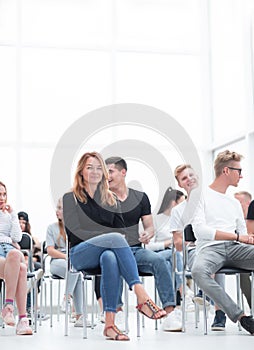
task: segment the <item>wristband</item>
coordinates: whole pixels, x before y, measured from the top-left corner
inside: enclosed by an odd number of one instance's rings
[[[239,241],[239,234],[240,233],[236,232],[237,237],[236,240],[237,241]]]

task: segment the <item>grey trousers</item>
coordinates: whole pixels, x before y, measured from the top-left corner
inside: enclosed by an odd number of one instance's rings
[[[228,316],[233,322],[237,322],[237,321],[243,313],[243,311],[231,298],[225,291],[225,290],[210,276],[223,267],[236,267],[254,271],[254,246],[240,243],[233,242],[229,241],[230,242],[225,242],[203,248],[201,250],[196,257],[192,269],[192,276],[197,284]]]
[[[196,254],[195,252],[196,250],[194,249],[192,249],[188,251],[188,265],[191,271],[192,271],[192,268]],[[223,274],[215,274],[215,276],[214,278],[217,283],[224,289],[225,289],[225,275]]]

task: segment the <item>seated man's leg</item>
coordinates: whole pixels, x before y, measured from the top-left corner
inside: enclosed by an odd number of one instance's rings
[[[163,307],[167,313],[167,316],[163,323],[162,328],[165,331],[182,331],[182,316],[180,310],[174,308],[176,304],[175,297],[175,293],[174,286],[172,282],[171,270],[171,266],[166,259],[161,256],[155,252],[147,249],[139,248],[132,249],[140,272],[151,273],[154,275],[156,287]]]
[[[214,280],[213,275],[223,264],[224,260],[225,252],[223,245],[215,245],[217,246],[203,248],[199,253],[195,259],[194,263],[192,267],[192,275],[194,279],[197,284],[219,307],[221,309],[226,313],[233,322],[236,322],[240,316],[244,313],[237,305],[228,295],[222,287]]]
[[[175,292],[172,280],[171,272],[169,272],[169,268],[167,262],[164,257],[161,256],[155,252],[147,249],[139,248],[135,250],[134,255],[140,272],[148,273],[152,273],[154,275],[156,287],[158,291],[161,302],[164,309],[169,306],[175,306]]]

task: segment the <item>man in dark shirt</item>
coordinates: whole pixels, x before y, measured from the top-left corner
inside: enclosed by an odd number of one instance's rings
[[[158,291],[163,307],[167,313],[167,317],[162,326],[164,331],[181,331],[182,327],[180,310],[175,309],[175,294],[174,285],[172,281],[171,267],[165,259],[155,252],[143,248],[142,244],[148,244],[154,234],[154,230],[150,202],[148,196],[143,192],[128,188],[125,182],[127,167],[125,160],[119,157],[111,157],[105,160],[109,173],[109,187],[117,196],[121,207],[121,211],[125,226],[125,237],[129,244],[133,252],[140,272],[147,273],[151,273],[154,275],[156,287]],[[139,223],[141,219],[144,231],[139,233]]]
[[[249,234],[254,234],[254,199],[250,204],[248,208],[247,218],[246,222],[248,235]]]

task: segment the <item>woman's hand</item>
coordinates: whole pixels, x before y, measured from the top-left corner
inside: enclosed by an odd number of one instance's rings
[[[2,210],[4,212],[5,211],[9,213],[10,213],[14,210],[13,209],[9,204],[5,204],[5,205]]]

